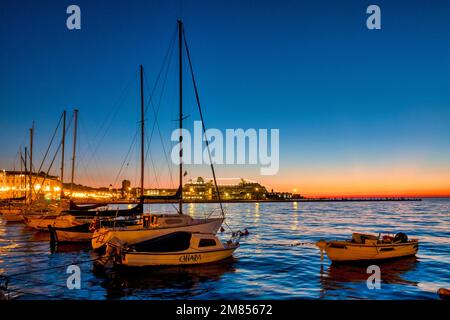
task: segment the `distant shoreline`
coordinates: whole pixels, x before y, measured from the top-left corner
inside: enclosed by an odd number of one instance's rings
[[[222,203],[264,203],[309,202],[384,202],[393,201],[397,202],[402,201],[422,201],[422,198],[404,197],[382,197],[378,198],[312,198],[290,199],[263,199],[233,200],[222,200]],[[107,203],[110,204],[135,204],[139,202],[135,200],[115,200]],[[184,200],[183,202],[187,204],[192,203],[218,203],[218,200]],[[144,203],[179,203],[175,200],[156,200],[146,199]],[[104,201],[94,200],[77,200],[73,200],[78,204],[86,204],[101,203]]]

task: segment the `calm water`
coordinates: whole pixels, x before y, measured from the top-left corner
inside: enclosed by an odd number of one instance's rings
[[[122,272],[111,270],[107,272],[94,271],[91,259],[96,258],[95,254],[85,247],[70,246],[60,247],[56,253],[50,254],[47,234],[33,231],[20,224],[7,223],[0,219],[0,274],[9,275],[24,272],[31,273],[10,278],[9,288],[21,299],[280,299],[297,298],[332,299],[437,299],[436,290],[440,287],[450,287],[450,199],[426,199],[421,202],[280,203],[264,203],[226,204],[227,223],[235,230],[247,227],[251,235],[241,239],[241,247],[236,251],[234,259],[223,263],[205,266],[148,269],[136,272]],[[421,240],[418,257],[380,264],[382,281],[380,290],[369,290],[366,285],[366,267],[332,266],[326,256],[321,263],[319,250],[309,243],[324,238],[348,239],[353,231],[373,233],[384,232],[395,233],[401,231]],[[79,264],[82,272],[82,286],[80,290],[68,290],[66,286],[66,266],[70,264]],[[186,211],[198,217],[212,210],[216,205],[196,204],[186,206]],[[153,212],[173,211],[172,205],[150,205]],[[307,243],[300,246],[289,246],[297,242]],[[229,235],[221,235],[225,240]]]

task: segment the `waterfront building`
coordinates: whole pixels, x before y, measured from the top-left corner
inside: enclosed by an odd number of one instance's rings
[[[121,196],[123,199],[128,198],[130,197],[131,191],[131,182],[128,180],[124,180],[122,181]]]
[[[239,178],[240,179],[232,179],[239,181],[228,183],[229,184],[219,183],[218,185],[220,196],[222,200],[262,200],[266,199],[267,191],[265,187],[258,183]],[[183,198],[187,200],[197,201],[206,200],[217,200],[217,195],[213,180],[211,179],[206,180],[200,176],[197,179],[191,180],[183,186]]]
[[[29,195],[30,191],[30,175],[19,171],[14,171],[0,170],[0,199],[4,199],[24,196],[25,194]],[[32,194],[33,199],[39,198],[54,199],[59,199],[62,185],[61,182],[57,176],[46,175],[43,171],[39,173],[33,173],[31,177],[31,183],[33,186],[34,191]]]

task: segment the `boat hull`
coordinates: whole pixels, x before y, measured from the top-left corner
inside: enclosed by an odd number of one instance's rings
[[[54,230],[56,237],[56,241],[59,243],[63,243],[82,242],[91,242],[93,233],[89,232],[65,231],[67,230],[54,229],[56,230]]]
[[[20,210],[19,212],[3,212],[2,217],[3,220],[9,222],[21,222],[25,219],[24,218]]]
[[[56,228],[67,228],[82,225],[90,222],[92,219],[80,220],[73,217],[68,215],[69,216],[54,216],[46,217],[48,216],[38,217],[25,217],[24,219],[26,224],[30,227],[40,231],[48,231],[48,226]]]
[[[95,232],[92,238],[92,247],[97,250],[103,248],[107,242],[116,237],[128,245],[129,245],[148,240],[171,233],[182,231],[196,233],[209,233],[216,234],[223,222],[225,218],[213,218],[209,219],[202,219],[194,220],[194,223],[187,225],[173,227],[157,228],[151,228],[147,229],[140,227],[132,227],[128,229],[114,230],[115,229],[101,228]]]
[[[343,242],[328,242],[321,245],[319,243],[318,245],[320,249],[325,251],[329,259],[333,262],[356,262],[360,261],[363,262],[385,260],[406,257],[415,255],[418,251],[419,245],[417,241],[411,241],[406,243],[386,244],[368,245]]]
[[[231,257],[238,246],[234,246],[232,247],[219,250],[199,252],[162,253],[125,253],[122,259],[121,264],[125,266],[134,267],[161,266],[188,265],[196,265],[217,262]]]

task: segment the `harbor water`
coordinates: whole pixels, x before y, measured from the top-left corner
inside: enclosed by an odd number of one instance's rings
[[[349,202],[229,203],[225,205],[227,225],[233,230],[248,228],[250,235],[241,238],[241,247],[234,253],[234,258],[221,263],[199,266],[148,268],[130,271],[115,269],[102,270],[94,268],[92,260],[98,256],[87,246],[73,245],[59,246],[53,254],[49,248],[48,234],[32,230],[20,223],[7,223],[0,218],[0,275],[9,275],[10,296],[19,299],[288,299],[438,299],[436,292],[439,287],[450,287],[450,199],[424,199],[423,201]],[[319,249],[312,244],[319,239],[349,239],[354,231],[372,234],[406,232],[409,238],[419,238],[420,246],[417,256],[378,264],[381,272],[381,288],[369,289],[367,285],[367,266],[332,265],[326,256],[321,262]],[[193,216],[200,217],[211,213],[218,214],[217,204],[185,204],[185,211]],[[68,265],[78,265],[81,271],[81,289],[67,289],[67,279],[71,274],[66,271]],[[156,204],[145,206],[151,212],[176,212],[172,204]],[[225,227],[226,231],[220,237],[225,240],[230,236],[229,228]]]

